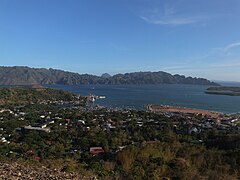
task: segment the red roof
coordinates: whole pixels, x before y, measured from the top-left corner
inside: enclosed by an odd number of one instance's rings
[[[93,155],[98,155],[102,153],[104,153],[104,151],[102,147],[90,147],[90,153]]]
[[[39,161],[41,158],[37,156],[36,156],[33,158],[37,161]]]

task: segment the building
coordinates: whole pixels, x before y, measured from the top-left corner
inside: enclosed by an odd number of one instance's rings
[[[97,156],[103,153],[104,153],[104,151],[102,147],[90,147],[90,153],[95,156]]]

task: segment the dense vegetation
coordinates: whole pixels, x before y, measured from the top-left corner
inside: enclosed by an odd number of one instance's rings
[[[72,94],[72,93],[61,90],[58,90],[46,88],[35,89],[28,87],[24,87],[20,88],[0,88],[0,105],[3,105],[16,104],[14,105],[21,104],[21,105],[33,103],[38,103],[46,101],[55,101],[59,100],[66,101],[72,101],[76,100],[76,95]]]
[[[11,143],[0,143],[0,159],[7,161],[22,161],[41,165],[43,164],[51,168],[55,168],[68,172],[77,172],[81,174],[95,174],[101,177],[117,177],[121,179],[160,179],[164,178],[187,179],[237,179],[240,175],[240,134],[238,130],[230,131],[214,129],[206,130],[199,133],[189,133],[183,129],[181,134],[174,129],[174,123],[177,122],[184,128],[187,120],[183,118],[167,117],[157,114],[144,111],[132,110],[117,110],[101,109],[89,110],[87,109],[81,110],[84,106],[76,108],[67,108],[56,106],[53,104],[39,104],[37,102],[20,106],[12,106],[14,113],[4,112],[0,114],[1,119],[0,124],[1,130],[0,134],[5,137]],[[54,120],[55,122],[49,125],[52,132],[48,133],[41,131],[21,131],[17,128],[26,125],[33,125],[37,123],[45,122],[45,118],[39,118],[44,115],[49,120]],[[95,147],[97,146],[103,147],[104,153],[94,157],[89,151],[90,147]],[[29,97],[36,96],[37,93],[38,98],[45,98],[41,91],[31,90],[37,92],[29,94]],[[112,127],[107,126],[110,122]],[[26,115],[21,115],[22,111]]]
[[[71,85],[82,84],[163,84],[161,83],[170,84],[186,84],[209,85],[219,85],[202,78],[197,78],[187,77],[179,75],[172,75],[168,73],[164,72],[141,72],[121,74],[117,74],[113,76],[110,76],[104,73],[103,76],[96,76],[94,75],[73,73],[60,70],[51,69],[46,69],[42,68],[40,69],[36,68],[22,67],[0,67],[0,85],[17,85],[36,84],[40,84],[44,85],[51,84],[67,84]]]

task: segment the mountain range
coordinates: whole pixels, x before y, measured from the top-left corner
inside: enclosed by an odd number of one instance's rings
[[[42,85],[61,84],[69,85],[90,84],[182,84],[203,85],[207,85],[216,86],[220,85],[203,78],[198,78],[186,77],[182,75],[172,75],[166,72],[161,71],[157,72],[137,72],[121,74],[117,74],[112,76],[106,73],[101,76],[92,75],[88,74],[81,74],[64,71],[50,68],[51,69],[41,68],[33,68],[22,66],[16,66],[10,67],[4,66],[0,66],[0,85],[27,85],[38,84]]]

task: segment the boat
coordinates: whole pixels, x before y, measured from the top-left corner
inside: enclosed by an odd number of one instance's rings
[[[88,101],[93,102],[95,101],[97,97],[95,95],[91,95],[91,94],[87,97]]]

